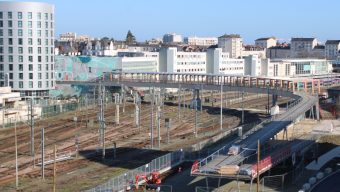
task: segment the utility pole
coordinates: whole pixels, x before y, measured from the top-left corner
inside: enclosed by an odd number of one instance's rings
[[[161,144],[161,140],[160,131],[161,117],[161,108],[158,104],[157,117],[157,126],[158,132],[157,130],[158,134],[158,147],[160,150]],[[161,100],[157,101],[160,102],[160,101]]]
[[[221,84],[220,97],[220,129],[222,132],[223,128],[223,85],[221,80]]]
[[[43,181],[44,179],[44,169],[45,167],[44,162],[45,164],[44,159],[45,161],[44,156],[45,158],[44,149],[44,128],[42,128],[41,131],[41,173]]]
[[[104,87],[101,83],[100,85],[99,95],[100,103],[100,133],[102,134],[100,134],[102,145],[102,158],[105,159],[105,127],[104,110],[104,100],[105,94],[104,96],[105,90],[105,85]]]
[[[194,105],[195,109],[195,137],[196,139],[198,135],[197,130],[197,106],[198,108],[197,104],[198,105],[197,101],[197,97],[194,101],[195,107]]]
[[[242,90],[242,116],[241,123],[244,124],[244,90]]]
[[[170,140],[169,130],[171,125],[171,124],[170,120],[171,122],[170,118],[166,118],[165,121],[165,126],[167,130],[167,144],[169,144]]]
[[[259,177],[260,179],[259,174],[259,169],[260,155],[260,140],[258,140],[257,145],[257,192],[259,192],[259,181],[260,183]]]
[[[153,118],[154,110],[154,86],[151,91],[150,89],[150,92],[152,92],[151,95],[151,120],[150,124],[151,122],[150,132],[151,136],[150,139],[151,149],[153,149],[153,130],[154,118],[153,120],[154,116]]]
[[[17,190],[19,185],[18,174],[18,154],[17,139],[17,125],[16,127],[17,119],[17,114],[16,112],[15,119],[15,126],[14,130],[15,134],[15,156],[16,172],[16,188]]]
[[[33,158],[33,168],[35,165],[35,160],[34,143],[34,117],[33,98],[30,99],[29,110],[29,115],[28,115],[30,119],[29,120],[31,135],[31,155]]]
[[[181,118],[181,86],[179,83],[178,94],[178,119],[180,122]]]
[[[53,173],[53,192],[57,191],[56,190],[56,145],[54,145],[54,158]]]

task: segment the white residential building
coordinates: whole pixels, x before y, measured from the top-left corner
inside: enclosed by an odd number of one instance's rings
[[[255,45],[259,47],[261,47],[267,49],[271,47],[273,47],[277,45],[277,41],[275,37],[271,37],[267,38],[260,38],[255,40]]]
[[[244,59],[240,59],[230,58],[228,53],[223,52],[221,48],[218,48],[214,49],[208,49],[206,55],[207,53],[207,60],[206,69],[207,73],[216,74],[238,75],[244,75]]]
[[[76,33],[72,32],[68,32],[66,33],[60,34],[59,40],[63,42],[68,41],[76,41],[77,37]]]
[[[340,40],[327,40],[325,44],[325,55],[327,59],[337,59],[338,56],[340,56]]]
[[[10,86],[15,91],[20,92],[22,97],[49,97],[49,90],[54,89],[55,85],[54,68],[54,6],[46,3],[30,2],[0,2],[0,75],[0,86]]]
[[[257,55],[251,55],[244,57],[244,73],[245,75],[256,76],[261,76],[262,74],[262,62],[265,62]]]
[[[218,43],[218,38],[214,37],[198,37],[195,36],[191,37],[185,37],[184,39],[184,43],[189,45],[200,46],[208,46],[217,45]]]
[[[168,48],[162,48],[159,53],[159,71],[162,72],[167,72],[171,73],[175,72],[188,73],[206,73],[206,53],[204,52],[179,52],[176,47],[172,47]]]
[[[182,36],[178,34],[174,33],[168,33],[170,34],[165,34],[163,37],[163,43],[166,44],[171,44],[182,43],[183,39],[182,41]]]
[[[219,37],[218,40],[218,48],[222,48],[223,53],[224,52],[228,52],[230,56],[230,58],[241,58],[242,56],[243,42],[241,36],[236,34],[233,34],[229,35],[224,35]]]
[[[313,50],[317,44],[318,43],[316,38],[292,38],[291,41],[291,48],[290,46],[291,52],[291,58],[300,58],[304,57],[305,58],[311,56],[311,54]]]

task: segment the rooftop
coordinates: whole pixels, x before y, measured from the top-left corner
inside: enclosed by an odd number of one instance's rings
[[[313,41],[316,39],[314,38],[291,38],[291,41]]]
[[[277,39],[274,37],[268,37],[264,38],[259,38],[254,41],[259,41],[273,39]]]
[[[340,42],[340,40],[327,40],[325,44],[339,44]]]
[[[219,37],[220,38],[240,38],[242,37],[238,34],[225,34]]]

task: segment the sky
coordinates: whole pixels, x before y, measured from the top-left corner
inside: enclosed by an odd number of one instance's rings
[[[340,16],[339,14],[340,0],[38,0],[36,1],[50,3],[55,5],[55,16],[56,36],[65,32],[76,32],[78,35],[85,34],[98,38],[105,36],[119,40],[125,39],[127,31],[130,30],[135,36],[138,41],[144,41],[153,38],[160,38],[166,33],[174,32],[186,36],[201,36],[208,37],[213,36],[217,37],[226,33],[240,34],[246,43],[253,43],[255,39],[263,37],[274,36],[283,41],[289,41],[291,37],[315,37],[322,42],[328,39],[340,39]]]

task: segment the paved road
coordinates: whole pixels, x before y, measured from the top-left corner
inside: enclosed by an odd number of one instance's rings
[[[340,171],[337,172],[337,173],[327,178],[315,187],[311,192],[340,192]]]

